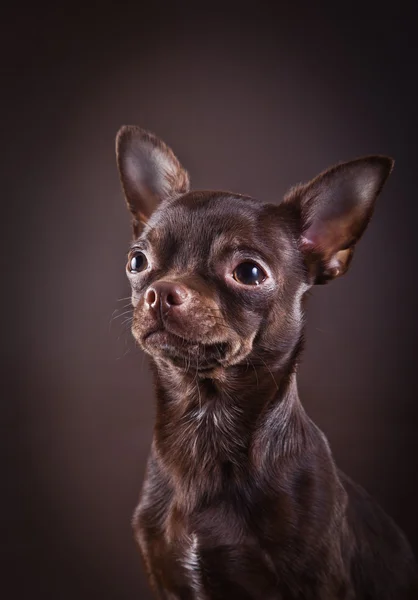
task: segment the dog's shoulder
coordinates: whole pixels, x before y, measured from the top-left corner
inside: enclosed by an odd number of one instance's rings
[[[353,538],[351,565],[352,576],[359,599],[365,597],[366,591],[371,597],[382,598],[418,598],[418,569],[411,548],[403,533],[378,503],[363,488],[340,470],[339,477],[347,493],[348,500],[346,517],[348,526]]]

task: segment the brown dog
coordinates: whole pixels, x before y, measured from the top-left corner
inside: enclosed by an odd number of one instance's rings
[[[154,136],[136,127],[122,127],[117,138],[117,159],[122,185],[133,220],[134,239],[129,252],[127,271],[132,288],[133,334],[143,350],[151,356],[157,390],[157,414],[152,446],[140,502],[134,517],[134,527],[151,585],[157,598],[189,600],[310,600],[400,600],[418,598],[416,568],[407,540],[388,516],[355,484],[336,468],[325,436],[307,416],[297,395],[296,370],[303,342],[305,296],[312,285],[324,283],[347,272],[357,242],[372,216],[374,203],[394,164],[389,157],[369,156],[332,167],[308,183],[293,188],[278,206],[228,192],[189,192],[189,177],[169,148]]]

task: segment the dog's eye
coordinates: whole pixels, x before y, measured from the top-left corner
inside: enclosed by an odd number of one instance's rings
[[[243,262],[236,267],[233,273],[234,279],[238,282],[245,285],[259,285],[266,279],[266,275],[264,271],[257,265],[253,263],[249,262]]]
[[[148,265],[148,261],[144,253],[137,251],[130,259],[128,264],[128,268],[131,273],[137,273],[142,271],[146,269]]]

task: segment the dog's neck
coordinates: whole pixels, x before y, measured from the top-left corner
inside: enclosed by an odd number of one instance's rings
[[[272,459],[272,455],[291,456],[302,451],[301,445],[306,437],[303,433],[310,423],[299,401],[296,382],[295,364],[287,364],[286,368],[272,369],[267,366],[232,367],[224,372],[222,379],[209,378],[204,379],[193,373],[187,373],[168,365],[156,365],[157,410],[154,434],[154,450],[162,467],[173,485],[176,497],[186,511],[222,492],[224,497],[227,489],[245,483],[257,472],[257,477],[269,468],[267,463]]]

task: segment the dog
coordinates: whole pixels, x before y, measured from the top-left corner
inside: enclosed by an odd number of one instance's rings
[[[292,187],[279,205],[264,203],[249,196],[219,191],[190,191],[189,176],[169,147],[154,135],[133,125],[120,128],[116,143],[117,164],[124,194],[132,218],[133,240],[128,253],[127,273],[132,289],[132,333],[141,348],[151,357],[157,400],[154,434],[140,501],[133,518],[133,526],[151,588],[156,598],[175,600],[401,600],[418,598],[417,566],[404,534],[367,494],[336,467],[326,437],[305,413],[298,396],[296,373],[303,345],[306,296],[312,286],[329,282],[347,272],[356,245],[372,216],[375,202],[394,165],[387,156],[367,156],[333,166],[309,182]]]

